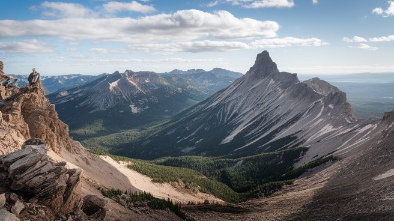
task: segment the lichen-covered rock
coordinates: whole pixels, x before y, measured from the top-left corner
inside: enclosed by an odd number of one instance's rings
[[[0,166],[2,170],[8,172],[9,188],[12,191],[18,191],[18,193],[23,194],[29,198],[29,201],[44,205],[52,209],[55,214],[67,214],[74,211],[80,207],[81,199],[81,169],[67,169],[64,163],[58,163],[52,162],[46,154],[47,150],[44,144],[35,143],[40,145],[30,145],[31,142],[26,142],[21,150],[14,152],[0,159]],[[22,207],[16,200],[14,210],[18,215]]]

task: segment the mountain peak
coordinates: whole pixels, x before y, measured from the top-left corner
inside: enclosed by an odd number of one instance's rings
[[[277,72],[279,71],[276,64],[271,58],[268,52],[269,51],[264,50],[262,53],[258,54],[254,65],[249,71],[250,73],[254,73],[261,74],[265,76],[270,74],[273,72]]]
[[[259,54],[258,54],[255,62],[253,66],[253,70],[257,68],[263,75],[267,75],[273,72],[277,72],[279,71],[277,66],[275,62],[273,62],[268,52],[269,51],[264,51]]]

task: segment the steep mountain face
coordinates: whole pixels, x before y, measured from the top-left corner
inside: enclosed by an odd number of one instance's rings
[[[394,151],[393,147],[394,137],[394,111],[385,113],[379,125],[384,128],[375,141],[364,145],[364,150],[338,163],[339,167],[324,186],[313,198],[311,202],[289,220],[392,220],[394,213],[392,208],[394,197],[393,193],[394,175]]]
[[[358,122],[354,117],[350,106],[346,99],[346,95],[337,88],[332,86],[326,82],[315,78],[301,83],[295,74],[280,72],[266,50],[258,55],[254,65],[246,74],[227,88],[177,116],[168,124],[169,126],[142,144],[138,144],[133,148],[127,147],[121,152],[135,157],[148,158],[154,158],[163,156],[192,155],[221,156],[237,157],[246,156],[300,146],[312,147],[306,155],[304,163],[321,156],[344,149],[348,152],[353,149],[349,146],[354,142],[366,142],[365,136],[372,135],[377,127],[377,120]]]
[[[104,130],[113,130],[128,129],[165,118],[173,115],[191,106],[204,99],[218,90],[230,84],[229,80],[234,78],[225,78],[229,81],[220,84],[217,82],[223,82],[223,77],[216,77],[214,73],[206,72],[202,73],[198,71],[191,74],[158,74],[151,72],[133,72],[128,70],[123,73],[116,72],[102,77],[85,85],[55,93],[48,96],[52,103],[56,104],[59,115],[73,130],[81,128],[85,128],[93,125]]]
[[[41,82],[42,84],[46,94],[49,94],[65,88],[69,88],[74,87],[85,84],[98,78],[102,76],[98,75],[99,76],[90,75],[72,74],[70,75],[48,76],[42,75],[40,76]],[[28,75],[13,75],[11,76],[18,79],[16,83],[17,85],[21,87],[27,85],[28,85]]]

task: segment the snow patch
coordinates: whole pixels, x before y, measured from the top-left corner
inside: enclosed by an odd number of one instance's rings
[[[109,88],[112,93],[112,91],[113,89],[118,86],[118,83],[120,79],[117,80],[113,82],[109,83]]]
[[[63,91],[59,93],[58,97],[62,96],[66,96],[69,95],[68,91]]]
[[[186,147],[188,148],[183,148],[185,149],[181,150],[181,152],[186,153],[187,153],[193,150],[194,149],[196,148],[194,147]]]
[[[133,114],[140,113],[142,110],[134,105],[133,103],[131,106],[130,104],[131,111]]]
[[[388,171],[373,178],[373,180],[376,180],[374,181],[384,179],[389,177],[394,176],[394,169],[392,169],[388,170]]]
[[[333,106],[335,105],[331,104],[330,103],[329,108],[333,109],[335,107]]]

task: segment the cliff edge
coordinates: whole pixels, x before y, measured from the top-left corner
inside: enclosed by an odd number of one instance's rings
[[[40,81],[33,86],[24,86],[20,88],[10,82],[7,86],[0,85],[0,146],[4,147],[0,149],[0,155],[10,153],[19,149],[24,141],[32,137],[42,139],[49,148],[58,154],[64,148],[71,152],[74,152],[71,142],[73,140],[69,137],[68,126],[60,120],[54,106],[45,96],[44,90]],[[4,64],[0,60],[0,82],[3,82],[11,78],[3,72]]]

